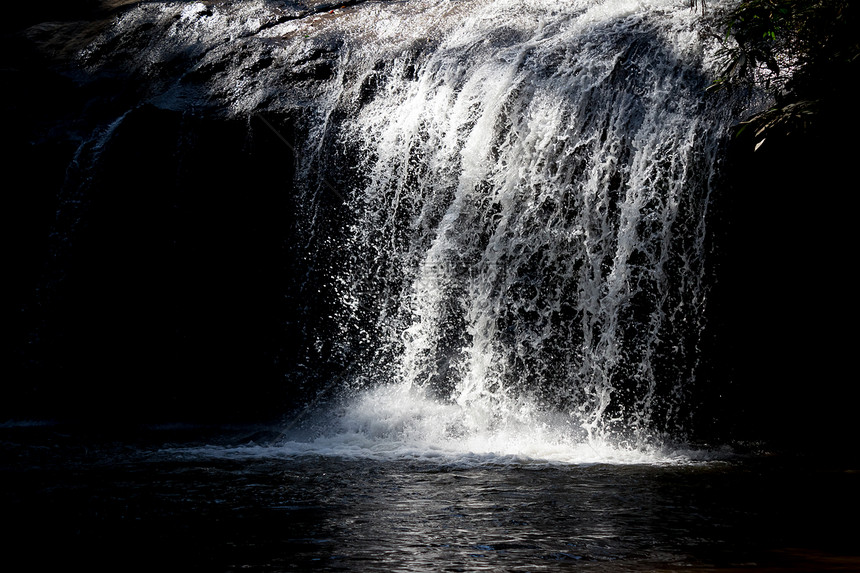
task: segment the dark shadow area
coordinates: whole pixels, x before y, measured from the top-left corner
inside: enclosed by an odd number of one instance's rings
[[[736,140],[730,153],[720,232],[723,241],[714,300],[714,315],[717,325],[717,371],[728,383],[722,388],[724,407],[721,414],[739,438],[764,439],[782,449],[832,455],[856,457],[856,406],[853,389],[852,335],[856,304],[851,270],[854,266],[853,238],[856,181],[851,167],[856,160],[856,134],[860,128],[860,115],[847,92],[839,92],[822,102],[820,113],[802,134],[771,136],[756,152],[751,132]]]
[[[291,159],[263,127],[249,131],[247,123],[210,121],[144,105],[128,114],[101,150],[91,151],[93,165],[70,167],[34,302],[25,309],[26,344],[20,349],[23,360],[19,376],[25,387],[27,407],[51,416],[118,421],[163,419],[220,420],[269,417],[282,413],[286,399],[279,360],[291,343],[285,306],[293,272],[286,255],[291,227],[289,200]]]
[[[133,424],[145,421],[222,422],[271,419],[283,414],[295,397],[284,382],[285,362],[297,354],[294,279],[297,274],[290,249],[294,207],[290,205],[293,155],[266,125],[246,118],[227,121],[135,103],[137,88],[116,69],[107,77],[89,77],[63,55],[45,53],[24,28],[42,21],[106,16],[87,2],[17,10],[3,28],[2,108],[9,125],[3,144],[2,167],[6,181],[4,229],[7,234],[4,262],[7,292],[2,309],[7,340],[1,357],[5,380],[0,405],[0,419],[54,419],[79,423]],[[274,116],[270,120],[290,138],[291,120]],[[124,110],[130,110],[107,137],[98,138]]]

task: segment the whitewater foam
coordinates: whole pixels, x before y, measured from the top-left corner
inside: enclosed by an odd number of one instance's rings
[[[725,454],[700,450],[619,442],[587,437],[579,427],[558,413],[541,412],[532,405],[523,404],[501,416],[492,412],[477,412],[454,403],[444,403],[429,397],[422,390],[401,385],[387,385],[358,393],[336,407],[313,412],[304,426],[300,424],[271,441],[233,446],[215,446],[163,449],[162,453],[184,458],[206,457],[240,459],[296,459],[320,457],[391,462],[414,462],[461,468],[484,466],[563,466],[605,464],[616,465],[679,465],[721,459]]]

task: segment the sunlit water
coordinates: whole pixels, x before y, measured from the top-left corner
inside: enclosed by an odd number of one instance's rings
[[[544,4],[499,2],[457,5],[453,14],[438,15],[441,4],[415,4],[415,11],[375,10],[341,25],[350,47],[341,72],[320,98],[321,117],[310,125],[308,145],[329,155],[304,154],[299,179],[311,188],[306,208],[316,214],[328,189],[307,175],[313,167],[334,177],[350,167],[357,176],[344,185],[348,218],[342,237],[322,225],[309,228],[344,253],[328,262],[335,305],[324,332],[335,335],[332,352],[357,368],[347,384],[369,394],[346,400],[345,423],[388,436],[392,431],[448,449],[456,436],[459,448],[519,455],[541,441],[563,448],[586,443],[652,443],[683,426],[690,412],[684,401],[695,379],[697,341],[703,327],[705,304],[706,216],[719,146],[728,126],[723,108],[706,98],[708,42],[697,33],[697,14],[672,3],[582,2],[556,9]],[[433,34],[414,26],[435,16]],[[352,45],[353,35],[370,34],[372,42]],[[409,412],[397,413],[398,400]]]

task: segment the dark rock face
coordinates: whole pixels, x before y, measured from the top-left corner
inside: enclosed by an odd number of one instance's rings
[[[59,222],[41,315],[44,323],[36,331],[42,342],[33,362],[48,367],[39,378],[79,380],[64,392],[70,401],[96,405],[107,413],[133,411],[143,414],[192,410],[205,416],[231,414],[275,403],[264,395],[280,383],[276,361],[281,341],[283,295],[288,291],[286,249],[290,224],[287,204],[290,158],[274,143],[258,150],[259,142],[248,141],[247,125],[205,121],[144,105],[126,116],[88,169],[70,173]],[[283,179],[272,178],[273,171],[280,172]],[[242,383],[252,379],[251,389]]]
[[[247,125],[237,122],[213,122],[145,106],[128,113],[90,166],[73,165],[68,171],[38,293],[24,323],[28,330],[23,376],[38,388],[35,400],[88,416],[161,416],[172,413],[215,418],[241,415],[248,408],[266,410],[281,401],[278,359],[290,345],[289,332],[284,330],[285,295],[289,292],[288,242],[290,229],[289,188],[291,161],[287,152],[265,132],[250,142]]]
[[[91,74],[77,66],[76,50],[106,25],[89,4],[78,11],[50,6],[18,15],[19,28],[4,34],[3,111],[12,121],[3,152],[9,239],[4,273],[12,293],[3,309],[10,341],[2,358],[6,375],[0,417],[50,417],[80,421],[221,421],[268,418],[283,413],[296,397],[285,382],[285,364],[297,351],[294,287],[298,273],[292,265],[290,185],[294,163],[291,151],[279,138],[291,136],[292,119],[271,114],[268,125],[250,117],[207,117],[187,109],[167,109],[141,103],[148,92],[131,66],[114,65]]]

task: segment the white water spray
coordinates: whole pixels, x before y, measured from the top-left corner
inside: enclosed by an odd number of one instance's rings
[[[376,89],[369,97],[354,85],[336,84],[332,106],[347,110],[336,134],[337,144],[359,157],[359,181],[349,193],[350,226],[346,235],[346,263],[335,271],[344,299],[337,322],[344,340],[364,340],[362,388],[349,402],[341,420],[344,433],[393,437],[415,444],[460,444],[470,451],[522,452],[524,439],[560,447],[624,442],[644,449],[682,427],[689,405],[682,402],[693,379],[706,299],[706,214],[720,141],[727,129],[718,109],[711,109],[703,93],[709,82],[706,41],[698,34],[697,15],[677,2],[652,2],[580,2],[570,6],[494,2],[467,4],[473,12],[438,23],[431,39],[415,31],[414,14],[379,8],[375,15],[405,33],[390,44],[378,40],[350,46],[344,77],[372,79]],[[432,43],[421,50],[409,50],[411,43]]]

